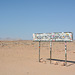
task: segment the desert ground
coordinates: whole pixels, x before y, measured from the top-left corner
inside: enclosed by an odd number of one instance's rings
[[[75,75],[75,41],[71,42],[67,42],[67,66],[61,65],[64,63],[65,57],[65,47],[64,42],[52,42],[52,61],[50,65],[50,42],[41,42],[41,50],[40,54],[41,54],[40,58],[42,58],[42,60],[43,61],[39,62],[39,43],[38,42],[34,42],[31,40],[20,40],[18,41],[0,41],[0,75]],[[56,63],[58,64],[55,64]]]

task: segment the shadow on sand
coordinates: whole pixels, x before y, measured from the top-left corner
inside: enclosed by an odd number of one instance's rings
[[[74,64],[75,64],[75,61],[73,61],[67,60],[68,63],[72,63],[66,66],[70,66]],[[56,61],[65,62],[65,60],[57,59],[52,59],[50,60]],[[49,60],[51,59],[46,59]]]

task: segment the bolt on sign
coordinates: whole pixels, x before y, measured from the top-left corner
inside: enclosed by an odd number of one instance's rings
[[[58,41],[65,42],[63,41],[69,42],[73,41],[73,33],[71,32],[55,32],[53,33],[33,33],[33,41],[49,41],[54,42],[52,41],[56,42],[60,42]]]

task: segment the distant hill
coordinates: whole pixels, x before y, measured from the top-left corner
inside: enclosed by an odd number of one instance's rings
[[[0,40],[6,41],[10,41],[19,40],[23,40],[19,38],[12,38],[8,37],[6,38],[0,38]]]

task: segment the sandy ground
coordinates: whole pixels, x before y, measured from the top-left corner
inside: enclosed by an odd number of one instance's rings
[[[50,65],[50,59],[49,61],[50,54],[49,56],[50,52],[50,43],[48,42],[41,42],[41,59],[42,57],[44,62],[39,62],[41,63],[37,62],[40,60],[38,60],[39,56],[38,53],[39,55],[39,43],[37,42],[29,41],[25,40],[27,41],[0,41],[0,75],[75,75],[75,41],[67,43],[67,66],[62,66],[62,62],[64,61],[65,57],[65,49],[64,42],[53,42],[52,45],[52,62]],[[57,64],[59,65],[55,65],[55,62],[59,63]]]

